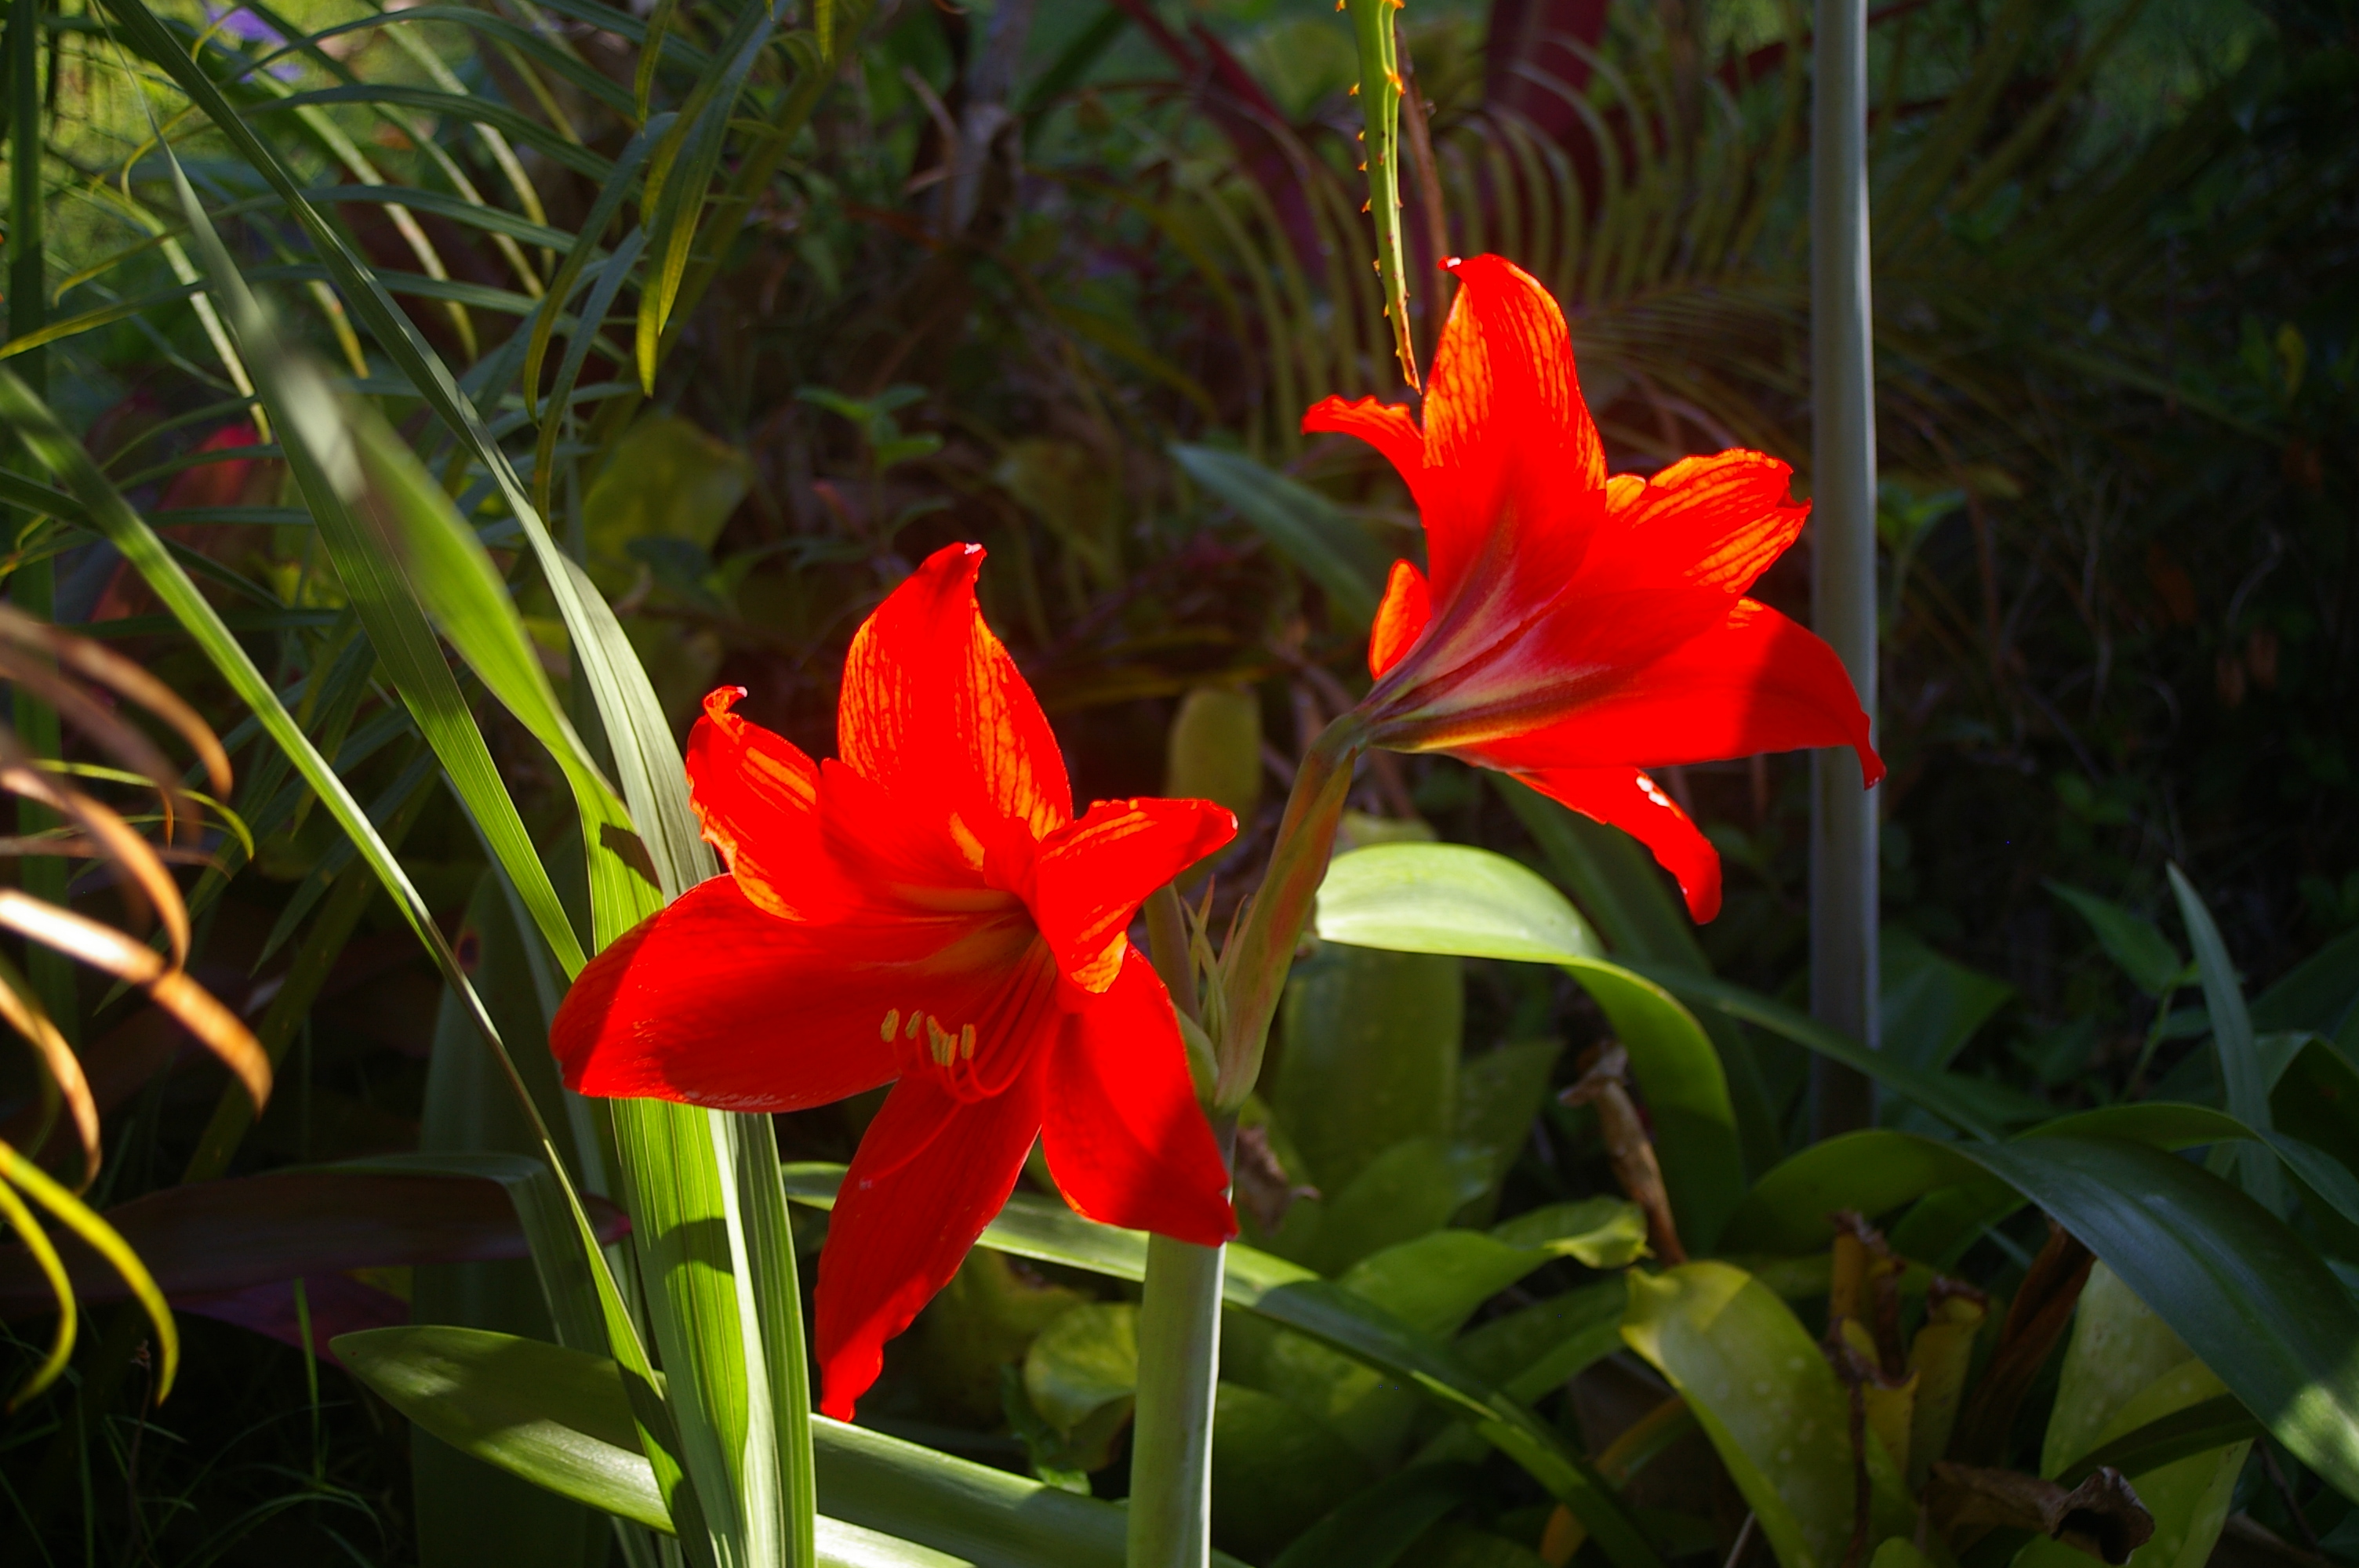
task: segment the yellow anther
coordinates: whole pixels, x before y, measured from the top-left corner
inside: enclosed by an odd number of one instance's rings
[[[913,1011],[909,1017],[904,1038],[910,1040],[916,1039],[920,1031],[924,1019],[922,1011]]]
[[[956,1044],[955,1038],[943,1031],[936,1021],[929,1016],[926,1020],[929,1054],[937,1065],[949,1065]]]
[[[973,1057],[977,1036],[974,1025],[969,1023],[962,1026],[958,1039],[961,1058],[970,1060]]]
[[[898,1009],[891,1009],[883,1018],[880,1030],[880,1037],[884,1042],[890,1043],[895,1037],[900,1022],[900,1016]]]

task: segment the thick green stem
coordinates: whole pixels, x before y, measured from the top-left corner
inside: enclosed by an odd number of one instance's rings
[[[1326,871],[1334,836],[1350,788],[1353,762],[1364,744],[1365,726],[1355,711],[1335,720],[1314,742],[1298,772],[1263,882],[1251,902],[1242,929],[1223,960],[1223,1007],[1213,1033],[1220,1065],[1214,1110],[1233,1112],[1244,1102],[1258,1076],[1266,1039],[1295,953]]]
[[[1210,1557],[1211,1454],[1225,1248],[1201,1248],[1154,1235],[1149,1240],[1138,1333],[1138,1365],[1126,1552],[1127,1568],[1205,1568]],[[1214,1126],[1225,1159],[1234,1137],[1234,1118],[1222,1118]]]

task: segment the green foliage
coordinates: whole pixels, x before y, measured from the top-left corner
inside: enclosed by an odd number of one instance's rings
[[[112,1160],[86,1206],[303,1298],[329,1334],[346,1268],[413,1258],[358,1200],[327,1238],[267,1213],[223,1239],[244,1183],[493,1177],[502,1236],[530,1238],[522,1262],[420,1265],[415,1328],[345,1341],[350,1371],[465,1452],[636,1523],[615,1539],[635,1565],[681,1521],[690,1561],[1114,1563],[1143,1242],[1022,1194],[897,1352],[878,1407],[929,1441],[1055,1477],[1046,1486],[871,1432],[800,1432],[810,1205],[858,1114],[610,1109],[554,1087],[542,1034],[585,955],[716,868],[694,833],[678,743],[712,685],[744,684],[749,710],[823,752],[842,647],[863,612],[929,547],[991,547],[991,622],[1048,699],[1084,797],[1201,792],[1239,810],[1246,847],[1200,870],[1210,944],[1252,883],[1282,764],[1363,688],[1360,644],[1391,561],[1419,549],[1381,461],[1343,443],[1304,444],[1303,406],[1392,386],[1439,317],[1438,250],[1500,249],[1541,274],[1572,316],[1584,386],[1618,466],[1735,442],[1799,459],[1807,80],[1794,8],[1605,6],[1566,130],[1486,98],[1479,25],[1462,6],[1397,17],[1434,141],[1438,236],[1392,208],[1391,84],[1343,96],[1397,19],[1212,6],[1202,33],[1163,36],[1113,8],[1043,8],[995,97],[984,22],[952,7],[251,9],[214,21],[126,1],[11,14],[8,376],[0,412],[33,460],[0,476],[15,600],[122,646],[229,736],[255,843],[190,870],[198,966],[251,1019],[285,1086],[259,1120],[158,1044],[139,998],[64,987],[27,962],[103,1098]],[[1827,1275],[1830,1213],[1888,1224],[1913,1320],[1926,1268],[2002,1296],[2051,1214],[2105,1260],[2006,1463],[2063,1475],[2113,1453],[2166,1526],[2145,1567],[2200,1559],[2234,1505],[2348,1556],[2359,1274],[2359,905],[2352,883],[2350,469],[2359,342],[2337,272],[2350,247],[2350,38],[2315,7],[1896,7],[1874,32],[1888,886],[1883,1050],[1802,1016],[1803,792],[1797,764],[1687,769],[1666,782],[1712,830],[1731,872],[1727,914],[1698,933],[1642,849],[1447,759],[1390,761],[1360,780],[1361,843],[1337,862],[1247,1122],[1269,1157],[1231,1254],[1214,1454],[1219,1539],[1260,1562],[1524,1563],[1575,1519],[1616,1568],[1725,1553],[1659,1505],[1670,1465],[1609,1471],[1616,1431],[1590,1426],[1627,1308],[1788,1565],[1841,1555],[1854,1477],[1810,1313]],[[6,1553],[408,1561],[503,1494],[429,1481],[373,1431],[344,1373],[188,1317],[190,1393],[148,1411],[133,1358],[143,1319],[63,1258],[96,1315],[59,1388],[6,1427]],[[1627,1048],[1689,1269],[1636,1256],[1641,1218],[1587,1112],[1554,1104],[1583,1047]],[[1872,1072],[1880,1126],[1812,1146],[1795,1110],[1813,1059]],[[1712,1358],[1790,1375],[1821,1453]],[[586,1511],[515,1558],[603,1560]],[[114,895],[35,855],[25,882],[89,904]],[[2257,1416],[2290,1478],[2239,1485]],[[1910,1568],[1879,1469],[1877,1568]]]

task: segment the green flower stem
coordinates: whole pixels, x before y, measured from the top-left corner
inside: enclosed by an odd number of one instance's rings
[[[1316,740],[1298,772],[1262,884],[1252,899],[1240,933],[1223,957],[1222,1007],[1212,1030],[1220,1064],[1213,1109],[1233,1115],[1252,1090],[1260,1071],[1268,1030],[1330,858],[1333,838],[1351,785],[1353,762],[1365,742],[1365,723],[1355,711],[1336,719]]]
[[[1205,1568],[1210,1557],[1211,1454],[1225,1248],[1201,1248],[1158,1235],[1150,1237],[1138,1325],[1138,1360],[1126,1557],[1128,1568]],[[1223,1116],[1213,1127],[1225,1161],[1234,1141],[1234,1119]]]

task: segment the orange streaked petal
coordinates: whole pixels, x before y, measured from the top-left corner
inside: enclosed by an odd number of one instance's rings
[[[1044,937],[1067,978],[1086,990],[1101,993],[1113,984],[1124,957],[1125,931],[1147,895],[1234,838],[1235,817],[1226,809],[1208,801],[1146,798],[1096,803],[1085,816],[1043,840],[1034,865],[1028,903]]]
[[[972,837],[990,849],[1015,855],[1071,818],[1071,795],[1061,754],[1037,700],[1001,643],[983,622],[973,586],[984,554],[978,545],[952,545],[932,555],[873,612],[854,637],[845,666],[838,720],[840,758],[900,803],[938,823],[954,815]]]
[[[686,759],[693,805],[705,837],[756,905],[786,918],[807,918],[834,904],[824,892],[814,900],[810,874],[818,846],[819,766],[790,741],[732,711],[745,689],[734,687],[715,689],[705,699],[703,715],[690,730]]]
[[[1621,828],[1643,843],[1680,884],[1690,918],[1701,925],[1715,918],[1722,902],[1722,874],[1718,854],[1683,810],[1643,773],[1632,767],[1516,769],[1513,774],[1545,795],[1594,820]]]
[[[1040,1126],[1042,1073],[1026,1072],[1004,1093],[973,1103],[954,1098],[935,1074],[918,1072],[898,1081],[870,1125],[846,1173],[820,1259],[815,1296],[814,1347],[821,1373],[821,1410],[834,1420],[851,1421],[854,1404],[881,1371],[884,1345],[905,1328],[955,1272],[978,1235],[1007,1200]]]
[[[1447,506],[1425,506],[1430,574],[1438,598],[1454,598],[1467,569],[1502,531],[1518,533],[1578,524],[1585,515],[1550,498],[1603,490],[1606,478],[1602,442],[1580,391],[1567,322],[1555,301],[1537,280],[1502,257],[1484,255],[1449,265],[1461,284],[1442,333],[1423,407],[1428,489],[1450,494]]]
[[[1313,406],[1304,415],[1300,427],[1304,434],[1330,433],[1349,434],[1366,441],[1388,459],[1415,495],[1425,481],[1425,439],[1413,416],[1403,406],[1384,404],[1371,395],[1353,402],[1332,395]]]
[[[1544,727],[1466,747],[1469,757],[1509,772],[1616,766],[1664,765],[1743,757],[1758,752],[1845,745],[1856,751],[1867,785],[1881,778],[1884,769],[1870,742],[1870,727],[1845,667],[1826,643],[1775,610],[1750,599],[1739,600],[1719,626],[1693,636],[1629,673]]]
[[[1414,564],[1404,559],[1394,563],[1373,625],[1367,653],[1368,666],[1372,676],[1380,679],[1422,635],[1430,618],[1430,593],[1426,579]]]
[[[905,1028],[910,1019],[933,1015],[952,1024],[985,1016],[1032,935],[1023,922],[897,921],[882,925],[811,926],[778,919],[757,907],[733,877],[704,881],[599,953],[576,979],[552,1025],[550,1043],[570,1088],[606,1098],[653,1098],[729,1109],[782,1111],[826,1104],[884,1084],[921,1051]]]
[[[1045,1152],[1058,1186],[1076,1211],[1103,1223],[1148,1230],[1202,1246],[1217,1246],[1237,1234],[1226,1192],[1229,1176],[1192,1086],[1170,1000],[1145,955],[1131,951],[1108,991],[1068,1018],[1049,1065],[1052,1078],[1043,1108]]]
[[[1766,569],[1793,544],[1809,514],[1809,505],[1790,498],[1790,466],[1762,453],[1733,449],[1717,454],[1683,458],[1639,484],[1620,477],[1609,487],[1607,515],[1581,567],[1572,597],[1641,589],[1708,589],[1734,596],[1747,592]]]

